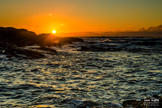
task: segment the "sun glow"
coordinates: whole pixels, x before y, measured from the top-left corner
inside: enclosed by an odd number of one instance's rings
[[[56,30],[53,30],[52,33],[55,34],[56,32]]]

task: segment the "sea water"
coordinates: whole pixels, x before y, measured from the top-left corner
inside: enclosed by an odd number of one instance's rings
[[[0,55],[0,107],[29,107],[33,108],[38,107],[63,107],[76,108],[82,105],[83,102],[88,101],[92,101],[100,104],[100,106],[104,105],[121,107],[123,101],[132,99],[135,100],[140,100],[145,98],[156,94],[161,96],[162,92],[162,54],[160,49],[161,47],[154,46],[155,48],[148,46],[141,46],[141,47],[151,51],[143,51],[134,52],[125,50],[117,51],[78,51],[79,47],[83,45],[87,46],[89,44],[86,42],[95,42],[95,45],[103,44],[105,45],[109,44],[114,45],[117,47],[121,46],[121,40],[126,41],[127,45],[131,39],[122,39],[111,42],[102,38],[84,38],[85,43],[77,43],[65,45],[61,47],[52,47],[58,51],[58,54],[52,56],[49,52],[42,51],[46,57],[38,59],[22,59],[13,57],[11,58],[7,58],[6,55]],[[132,47],[130,44],[127,47],[136,48],[140,47],[137,45]],[[25,47],[29,49],[35,46],[31,46],[29,47]],[[157,49],[156,52],[152,49]]]

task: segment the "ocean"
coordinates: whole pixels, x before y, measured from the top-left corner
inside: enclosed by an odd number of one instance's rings
[[[91,37],[87,38],[83,38],[85,42],[77,42],[60,46],[52,47],[52,49],[56,49],[58,53],[56,54],[52,54],[46,51],[35,49],[40,46],[28,46],[24,48],[34,50],[41,52],[45,55],[45,58],[33,59],[24,59],[13,57],[9,58],[3,54],[0,55],[0,107],[18,107],[22,108],[26,107],[33,108],[37,107],[60,108],[78,108],[84,106],[88,108],[95,106],[108,107],[122,107],[122,103],[127,100],[140,100],[153,95],[157,95],[162,96],[162,38],[126,38]]]

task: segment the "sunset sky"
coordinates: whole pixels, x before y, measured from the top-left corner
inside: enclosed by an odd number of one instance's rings
[[[78,32],[91,32],[124,31],[136,31],[142,28],[147,28],[151,26],[157,26],[162,24],[162,0],[0,0],[0,26],[4,27],[8,27],[23,28],[36,32],[37,34],[42,33],[50,33],[55,29],[57,33]]]

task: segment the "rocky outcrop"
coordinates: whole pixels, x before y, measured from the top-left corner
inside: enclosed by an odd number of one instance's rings
[[[29,31],[25,29],[18,29],[11,27],[0,27],[0,53],[2,54],[6,54],[9,56],[14,56],[24,58],[40,58],[45,56],[39,52],[34,51],[25,49],[22,47],[34,45],[38,45],[40,46],[39,50],[44,50],[51,53],[51,54],[55,54],[58,52],[55,50],[48,47],[55,46],[59,46],[72,43],[75,42],[83,42],[83,39],[79,38],[70,37],[62,38],[57,37],[51,34],[41,34],[37,35],[37,34],[31,31]]]
[[[72,42],[84,42],[83,39],[74,37],[67,37],[63,39],[68,40],[70,40]]]
[[[162,108],[162,97],[158,96],[159,95],[154,95],[154,96],[146,98],[147,99],[143,99],[140,101],[132,100],[128,100],[123,102],[123,108]],[[153,100],[155,99],[158,101]],[[147,100],[149,101],[146,101]]]
[[[3,28],[5,27],[0,27],[0,39],[1,41],[10,43],[14,44],[18,46],[25,46],[34,45],[36,44],[42,46],[52,46],[52,44],[54,40],[55,36],[51,34],[40,34],[38,35],[31,31],[29,31],[25,29],[18,29],[11,27]]]
[[[71,37],[66,37],[64,38],[60,38],[58,42],[60,45],[69,44],[73,43],[74,42],[84,42],[83,39],[79,38]]]
[[[53,54],[57,54],[57,51],[54,49],[52,49],[48,47],[41,46],[40,48],[37,48],[41,50],[47,51]]]
[[[3,28],[5,27],[0,27],[0,39],[1,41],[10,43],[14,44],[18,46],[22,46],[31,45],[35,44],[35,40],[37,39],[37,36],[34,32],[28,31],[25,29],[16,29],[12,27]]]
[[[156,44],[162,45],[162,43],[161,42],[151,41],[146,41],[144,42],[139,42],[135,44],[137,45],[146,46],[151,45],[149,46],[158,45]]]
[[[48,47],[53,46],[54,46],[53,42],[54,44],[54,40],[58,39],[58,38],[51,34],[46,34],[42,33],[44,34],[40,34],[36,36],[38,38],[36,39],[35,40],[35,44],[39,45],[43,47],[46,46],[50,46]]]
[[[10,43],[14,44],[18,46],[26,46],[33,45],[37,44],[35,45],[46,46],[51,46],[60,45],[69,44],[73,42],[83,42],[83,39],[79,38],[70,37],[60,38],[55,36],[51,34],[43,34],[45,33],[41,34],[37,35],[37,34],[31,31],[29,31],[25,29],[18,29],[11,27],[0,27],[0,39],[1,41]],[[58,41],[58,43],[54,43],[54,41]]]
[[[98,51],[102,52],[107,51],[120,51],[124,49],[121,48],[110,48],[112,47],[108,48],[101,47],[93,46],[81,46],[81,48],[77,51]]]
[[[0,27],[0,54],[5,54],[9,57],[16,57],[26,59],[33,59],[45,57],[43,54],[37,51],[30,50],[22,48],[25,46],[35,45],[39,45],[43,47],[46,46],[51,46],[53,41],[54,40],[52,40],[54,36],[53,36],[49,34],[44,34],[36,35],[34,32],[26,30],[27,29],[17,29],[12,27],[8,27],[4,28],[5,27]],[[46,50],[45,48],[44,50]]]
[[[25,49],[22,47],[17,47],[16,45],[9,43],[0,42],[0,54],[5,54],[9,57],[16,57],[26,59],[34,59],[46,57],[44,55],[39,52]]]

